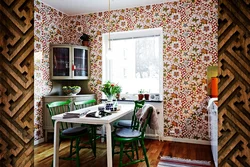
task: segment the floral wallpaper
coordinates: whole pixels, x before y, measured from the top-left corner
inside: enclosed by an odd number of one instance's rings
[[[164,36],[163,45],[163,72],[164,76],[163,83],[164,96],[163,94],[164,118],[164,136],[170,136],[180,138],[203,140],[209,140],[207,123],[208,117],[206,108],[208,99],[206,88],[207,84],[206,77],[207,67],[218,63],[217,48],[217,34],[218,24],[217,22],[218,0],[183,0],[180,2],[172,2],[111,11],[111,32],[125,31],[143,29],[162,27]],[[79,38],[83,32],[91,36],[90,46],[91,78],[89,82],[89,87],[93,92],[97,92],[97,97],[101,98],[101,93],[99,89],[101,85],[102,71],[102,34],[108,32],[108,12],[103,12],[72,16],[68,16],[52,8],[45,5],[39,1],[35,1],[35,52],[41,52],[40,56],[35,56],[35,138],[37,140],[43,137],[42,130],[42,111],[41,98],[50,91],[52,86],[49,77],[49,43],[68,43],[81,45]]]
[[[39,1],[35,1],[34,6],[34,34],[35,38],[34,45],[35,50],[34,63],[35,64],[34,69],[34,83],[35,87],[34,96],[34,139],[35,141],[43,138],[43,129],[42,124],[43,126],[42,117],[43,114],[42,109],[42,97],[50,92],[52,88],[52,82],[50,81],[49,64],[49,43],[64,43],[64,24],[63,26],[64,18],[68,16],[58,11],[43,4]]]

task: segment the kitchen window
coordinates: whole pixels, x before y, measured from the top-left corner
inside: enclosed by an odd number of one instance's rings
[[[151,29],[131,31],[112,33],[110,35],[110,41],[112,53],[112,57],[107,57],[106,53],[108,48],[108,34],[103,34],[103,78],[103,82],[109,80],[113,82],[117,83],[122,86],[122,94],[126,94],[132,96],[138,94],[139,90],[143,90],[148,93],[158,93],[162,95],[162,82],[163,78],[162,71],[163,73],[162,56],[162,42],[162,28],[154,28],[156,29]]]

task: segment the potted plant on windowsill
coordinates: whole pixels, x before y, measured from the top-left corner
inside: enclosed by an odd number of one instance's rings
[[[89,46],[89,37],[90,39],[89,35],[88,35],[84,33],[83,34],[80,38],[82,41],[82,45],[85,46]]]
[[[145,100],[149,100],[149,93],[147,92],[145,92],[144,95]]]
[[[143,96],[144,90],[142,88],[140,91],[139,89],[138,100],[143,100],[144,94]]]
[[[116,90],[117,88],[116,93],[116,99],[119,100],[120,98],[120,94],[122,90],[122,88],[121,87],[117,85]]]

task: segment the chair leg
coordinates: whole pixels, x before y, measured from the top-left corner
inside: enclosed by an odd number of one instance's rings
[[[134,155],[135,147],[134,142],[131,142],[131,147],[132,153],[132,157],[134,160]]]
[[[142,138],[141,142],[141,146],[143,150],[144,158],[146,162],[147,167],[149,167],[149,164],[146,152],[145,143],[144,145],[144,141]]]
[[[96,144],[95,146],[96,140],[94,138],[95,136],[94,131],[94,127],[93,126],[89,126],[90,130],[89,128],[88,135],[89,143],[90,143],[92,151],[94,155],[95,158],[96,156]]]
[[[69,157],[72,156],[72,151],[73,143],[73,139],[70,139],[70,153]]]
[[[93,146],[92,148],[95,158],[96,156],[96,126],[92,126],[92,134],[93,134],[92,138],[93,142]]]
[[[123,154],[124,144],[123,142],[120,142],[120,154],[119,167],[122,167]]]
[[[135,145],[136,155],[137,161],[139,159],[138,148],[138,141],[135,141]]]
[[[80,138],[77,138],[76,141],[76,161],[77,167],[80,167],[80,158],[79,154],[80,148],[79,149]]]

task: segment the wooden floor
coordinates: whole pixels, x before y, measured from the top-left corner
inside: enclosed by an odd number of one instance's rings
[[[161,156],[169,156],[182,158],[196,160],[200,160],[213,161],[210,146],[208,145],[188,144],[184,143],[161,141],[155,140],[151,140],[147,139],[145,141],[147,152],[147,154],[151,167],[157,167],[157,165]],[[81,149],[80,153],[81,159],[81,167],[107,167],[106,154],[106,144],[99,141],[97,143],[97,155],[95,159],[91,149],[85,148],[87,149]],[[53,142],[52,141],[40,144],[35,146],[34,150],[35,152],[34,160],[35,162],[35,167],[48,167],[51,165],[53,154]],[[60,146],[60,156],[65,155],[69,152],[69,142],[64,140]],[[60,159],[60,167],[65,167],[76,166],[76,163],[73,161],[68,161]],[[118,166],[119,156],[120,155],[116,154],[113,161],[113,166],[116,167]],[[146,167],[145,162],[142,162],[134,165],[130,165],[130,167]],[[140,157],[142,157],[142,150],[139,151]],[[129,161],[125,157],[124,161]],[[118,146],[116,149],[119,150]]]

